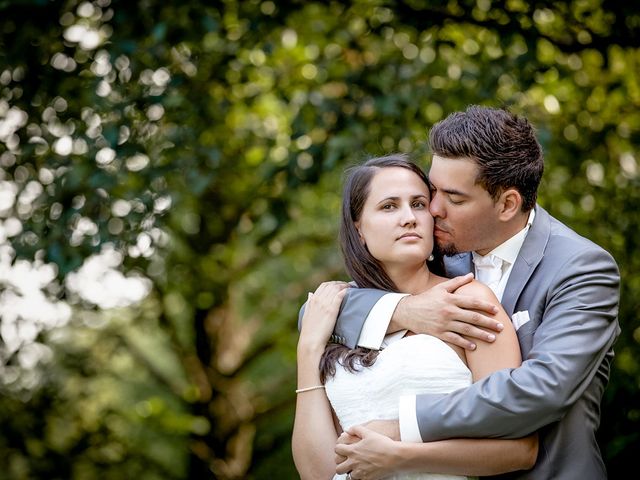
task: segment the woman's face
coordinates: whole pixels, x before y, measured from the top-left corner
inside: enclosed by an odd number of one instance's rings
[[[400,167],[388,167],[379,169],[371,180],[369,194],[366,200],[359,220],[356,224],[361,240],[367,247],[372,256],[382,263],[387,271],[394,266],[420,263],[425,261],[432,252],[433,244],[433,219],[429,211],[429,189],[419,176],[410,170]]]

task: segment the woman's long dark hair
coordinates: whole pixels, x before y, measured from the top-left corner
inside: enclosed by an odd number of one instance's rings
[[[421,168],[412,162],[403,154],[394,154],[388,156],[373,158],[360,165],[353,167],[347,171],[348,175],[344,185],[342,201],[342,211],[339,240],[347,271],[358,288],[370,288],[394,292],[398,292],[398,288],[386,272],[382,264],[372,256],[366,246],[362,244],[355,223],[360,220],[363,208],[370,191],[371,180],[381,168],[399,167],[412,171],[422,179],[425,185],[429,186],[428,178]],[[347,371],[354,372],[363,367],[369,367],[374,363],[379,351],[360,347],[350,349],[343,345],[331,343],[327,345],[320,362],[320,371],[322,383],[335,374],[335,366],[338,361]],[[434,260],[429,261],[430,272],[443,273],[442,257],[434,252]]]

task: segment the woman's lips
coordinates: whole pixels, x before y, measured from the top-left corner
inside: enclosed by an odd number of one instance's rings
[[[404,234],[397,239],[399,240],[405,238],[409,238],[418,239],[422,238],[419,234],[415,233],[411,232],[413,233],[408,233]]]

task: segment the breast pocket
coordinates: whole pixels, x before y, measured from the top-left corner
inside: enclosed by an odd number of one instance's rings
[[[532,348],[533,340],[537,322],[531,320],[528,311],[523,311],[521,312],[516,312],[512,317],[512,321],[514,325],[518,339],[523,360],[525,359]]]
[[[528,310],[523,310],[525,311],[521,311],[515,312],[512,316],[512,322],[516,331],[520,330],[520,328],[530,322],[531,319]]]

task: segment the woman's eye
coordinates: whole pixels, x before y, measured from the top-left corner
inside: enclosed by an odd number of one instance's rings
[[[386,204],[382,206],[382,209],[385,210],[390,210],[395,206],[392,204]]]
[[[425,208],[425,206],[426,206],[424,202],[414,202],[413,207],[414,208],[419,208],[417,209]]]

